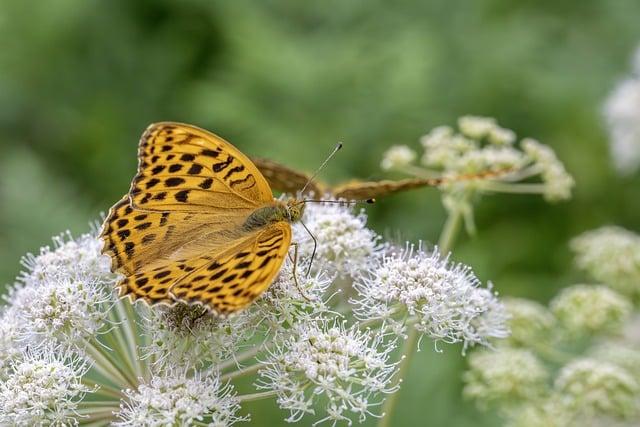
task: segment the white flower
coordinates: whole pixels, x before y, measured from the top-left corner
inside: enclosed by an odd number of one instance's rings
[[[367,217],[362,209],[357,215],[349,206],[338,204],[307,204],[303,218],[304,223],[317,240],[317,250],[313,264],[313,268],[323,268],[330,272],[335,272],[344,277],[355,273],[367,267],[371,263],[371,258],[377,254],[381,248],[379,244],[380,237],[373,231],[366,227]],[[301,224],[295,224],[294,229],[295,240],[300,246],[300,256],[308,260],[310,259],[314,245],[311,237]]]
[[[622,327],[624,322],[628,319],[632,309],[631,303],[624,297],[605,286],[574,285],[561,291],[550,303],[551,310],[559,321],[569,333],[577,335],[619,331]]]
[[[145,349],[146,357],[153,356],[155,364],[159,367],[201,368],[211,363],[217,364],[232,357],[248,339],[252,337],[255,332],[255,319],[243,312],[227,318],[221,318],[210,314],[206,308],[196,305],[178,304],[172,307],[164,307],[160,306],[149,308],[143,322],[143,326],[149,339],[150,343]]]
[[[514,131],[496,125],[489,131],[488,139],[492,144],[501,145],[513,144],[516,139],[516,135]]]
[[[44,343],[61,344],[66,348],[79,348],[83,346],[85,341],[104,331],[107,325],[108,313],[113,303],[112,292],[102,284],[93,282],[95,276],[91,275],[85,280],[79,274],[72,278],[64,273],[57,275],[52,271],[43,278],[40,283],[30,283],[16,290],[13,295],[12,306],[21,323],[21,335],[27,342],[36,345]]]
[[[590,357],[599,360],[603,360],[607,362],[612,363],[625,369],[636,378],[640,378],[640,348],[635,347],[629,343],[614,341],[606,341],[596,346],[589,351]]]
[[[611,226],[606,226],[582,234],[571,241],[571,248],[576,255],[576,263],[578,267],[586,271],[596,280],[604,283],[626,295],[633,296],[640,296],[640,235],[619,227]]]
[[[544,341],[549,342],[551,337],[551,333],[555,325],[556,320],[551,312],[544,306],[536,302],[530,300],[518,298],[504,298],[503,302],[510,317],[508,324],[511,330],[511,335],[508,339],[511,344],[526,346]]]
[[[640,58],[640,49],[637,50],[635,63],[635,75],[620,82],[614,89],[606,100],[603,110],[603,114],[608,127],[610,138],[610,150],[615,166],[620,173],[627,174],[637,171],[640,166]]]
[[[480,140],[488,136],[491,132],[495,130],[497,126],[496,120],[490,117],[470,116],[463,116],[458,119],[458,126],[463,135],[476,140]]]
[[[506,427],[580,427],[582,424],[575,424],[574,415],[563,404],[552,397],[540,401],[536,400],[508,409],[504,411],[506,416]]]
[[[638,413],[637,403],[640,396],[640,387],[637,380],[624,369],[616,365],[602,361],[591,359],[580,359],[570,363],[561,369],[555,382],[554,387],[558,395],[565,405],[588,419],[597,416],[609,416],[617,418],[629,417]]]
[[[332,297],[325,294],[333,282],[333,278],[320,267],[314,269],[307,275],[309,260],[304,258],[299,258],[296,267],[296,280],[294,280],[293,264],[290,260],[286,259],[280,272],[276,279],[259,300],[248,309],[256,323],[260,323],[270,331],[274,331],[280,328],[286,328],[294,323],[311,321],[329,311],[328,300]]]
[[[79,276],[84,280],[102,283],[113,283],[117,277],[110,271],[111,263],[109,257],[101,254],[102,242],[95,234],[84,234],[74,240],[68,232],[53,238],[54,244],[54,250],[47,246],[41,248],[39,255],[26,254],[21,263],[28,269],[20,276],[20,281],[26,284],[43,281],[49,274],[61,279],[64,274],[71,279]]]
[[[12,360],[22,352],[25,343],[20,342],[20,337],[22,328],[15,309],[9,308],[3,311],[0,317],[0,375],[8,366],[10,361]]]
[[[484,406],[495,401],[506,401],[517,403],[538,398],[546,393],[549,374],[540,360],[529,350],[504,347],[496,351],[486,350],[473,352],[469,357],[469,369],[464,375],[465,386],[464,391],[465,396],[474,399],[479,405]]]
[[[416,158],[416,153],[412,149],[405,145],[394,145],[385,152],[381,164],[382,169],[387,170],[398,170],[411,164]]]
[[[65,359],[57,350],[47,349],[42,349],[38,351],[28,351],[24,353],[22,358],[11,362],[8,375],[0,384],[0,424],[30,427],[38,425],[65,426],[78,424],[76,409],[79,402],[90,389],[82,384],[82,377],[89,368],[78,358]]]
[[[230,385],[221,386],[220,381],[216,376],[209,376],[205,377],[198,375],[191,378],[180,372],[171,371],[161,376],[155,376],[147,383],[140,384],[137,390],[126,390],[127,401],[123,402],[117,416],[120,420],[112,424],[116,426],[149,427],[159,427],[181,425],[205,425],[215,427],[229,426],[247,419],[236,415],[240,406]]]
[[[287,422],[298,422],[307,413],[315,413],[313,407],[322,408],[324,414],[317,414],[321,418],[315,423],[345,421],[351,424],[349,414],[356,414],[361,423],[380,402],[382,394],[393,392],[398,388],[390,385],[396,364],[389,362],[389,356],[395,347],[394,342],[386,341],[382,335],[369,330],[361,331],[352,327],[348,328],[345,324],[319,320],[315,322],[298,323],[293,326],[289,334],[277,334],[274,347],[270,352],[264,367],[260,372],[261,379],[257,386],[262,389],[277,391],[279,407],[291,411]]]
[[[403,252],[386,254],[380,263],[355,280],[354,287],[359,294],[350,301],[355,305],[354,312],[361,320],[380,319],[393,324],[395,315],[405,313],[416,318],[415,328],[420,332],[436,340],[442,340],[449,343],[464,342],[464,347],[478,343],[486,344],[490,338],[505,338],[508,334],[506,323],[507,317],[504,308],[489,289],[479,288],[480,283],[469,267],[459,264],[451,264],[447,258],[442,258],[437,250],[429,254],[419,248],[415,250],[413,246],[408,246]]]
[[[556,156],[555,152],[549,147],[531,138],[527,138],[521,141],[521,146],[525,153],[533,160],[535,167],[539,170],[544,186],[543,196],[549,201],[557,201],[569,199],[571,196],[571,191],[575,184],[573,177],[567,172],[562,163]]]

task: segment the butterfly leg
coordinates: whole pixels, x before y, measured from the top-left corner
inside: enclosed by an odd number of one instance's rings
[[[293,260],[289,254],[291,262],[292,260],[293,267],[292,271],[293,277],[294,282],[298,291],[303,298],[311,303],[312,300],[308,297],[306,295],[301,288],[297,278],[297,271],[298,249],[298,242],[293,242],[290,246],[294,247],[294,251]]]
[[[300,222],[312,239],[313,241],[314,246],[309,264],[307,271],[307,276],[311,275],[310,274],[311,268],[316,254],[317,246],[317,239],[304,223],[304,222],[300,221]],[[297,251],[297,246],[296,249]]]

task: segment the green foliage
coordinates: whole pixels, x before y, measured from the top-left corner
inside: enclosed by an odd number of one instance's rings
[[[617,178],[611,170],[600,112],[603,98],[627,69],[631,51],[640,39],[640,3],[634,0],[540,1],[483,0],[474,2],[408,1],[299,2],[291,0],[247,1],[62,1],[4,0],[0,5],[0,144],[0,283],[11,282],[19,270],[18,259],[27,250],[33,251],[62,229],[81,230],[125,192],[135,169],[136,142],[146,126],[153,121],[174,120],[197,124],[224,136],[248,154],[272,158],[299,169],[312,170],[338,140],[346,146],[324,173],[329,181],[384,177],[378,166],[383,151],[394,143],[412,144],[435,125],[450,124],[465,113],[492,116],[522,136],[532,136],[553,147],[577,181],[575,200],[551,207],[538,198],[503,195],[485,198],[477,211],[478,236],[459,242],[454,258],[474,266],[480,278],[493,280],[501,294],[547,300],[571,273],[566,240],[580,232],[609,222],[640,230],[640,178]],[[461,360],[424,348],[415,360],[398,408],[397,425],[415,425],[415,420],[428,414],[432,425],[465,426],[481,423],[468,404],[459,402]],[[405,238],[435,240],[445,218],[437,192],[427,189],[391,197],[370,208],[371,221],[381,231],[398,230]],[[269,409],[254,411],[254,425],[270,425],[283,417]]]

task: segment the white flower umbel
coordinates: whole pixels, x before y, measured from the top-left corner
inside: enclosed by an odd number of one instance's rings
[[[550,303],[551,310],[566,331],[573,335],[585,335],[619,331],[631,313],[632,305],[626,298],[607,287],[594,285],[574,285],[561,291]]]
[[[78,358],[65,358],[57,349],[43,348],[37,351],[30,350],[25,352],[20,359],[12,361],[7,374],[0,383],[0,425],[23,426],[60,426],[77,425],[80,416],[76,411],[78,404],[91,389],[82,384],[82,378],[88,369],[86,364]]]
[[[449,198],[454,197],[460,205],[469,204],[474,192],[496,192],[541,194],[549,201],[558,201],[570,198],[574,182],[554,153],[552,149],[532,139],[526,138],[516,145],[516,132],[498,125],[495,119],[487,117],[465,116],[458,120],[459,133],[449,127],[443,126],[435,128],[419,140],[425,149],[421,161],[422,167],[412,164],[396,169],[418,177],[431,177],[440,175],[446,178],[445,184],[440,186]]]
[[[508,324],[511,331],[511,336],[507,339],[508,343],[517,346],[526,346],[539,343],[545,341],[549,343],[556,320],[548,308],[536,302],[530,300],[519,298],[504,298],[503,302],[509,315],[509,319]]]
[[[640,386],[637,379],[627,371],[617,365],[594,359],[580,359],[570,363],[561,369],[555,382],[554,387],[558,397],[566,406],[587,419],[592,419],[596,416],[609,416],[615,418],[626,418],[637,414],[639,409],[637,404],[640,398]]]
[[[534,164],[532,167],[538,171],[543,183],[543,191],[542,193],[546,200],[553,201],[568,200],[571,196],[571,192],[575,184],[573,177],[567,172],[564,166],[557,157],[554,151],[549,147],[531,138],[526,138],[521,143],[522,148]]]
[[[411,164],[416,158],[416,153],[412,149],[405,145],[395,145],[390,148],[384,153],[381,165],[382,169],[387,170],[399,170]]]
[[[156,427],[186,425],[205,425],[215,427],[229,426],[248,419],[237,415],[240,406],[232,387],[228,385],[221,385],[217,376],[201,376],[197,374],[191,378],[178,371],[168,371],[166,375],[155,376],[147,383],[140,384],[137,390],[125,390],[127,400],[121,404],[120,410],[116,415],[120,421],[113,423],[114,426],[129,427]]]
[[[510,348],[505,347],[495,351],[489,350],[476,351],[469,356],[469,369],[464,375],[465,386],[464,391],[465,396],[474,399],[479,404],[485,406],[493,402],[507,401],[514,404],[541,397],[547,393],[548,389],[547,382],[550,375],[541,361],[530,350]]]
[[[623,174],[630,174],[640,169],[640,59],[640,47],[636,53],[633,75],[619,83],[613,90],[605,102],[603,112],[609,132],[610,140],[610,151],[615,165],[618,171]]]
[[[333,203],[308,203],[302,220],[313,235],[317,240],[317,251],[313,263],[313,267],[320,266],[330,272],[335,272],[343,276],[351,275],[367,268],[371,261],[381,248],[379,243],[380,237],[373,231],[366,227],[367,217],[363,210],[355,214],[351,206]],[[295,224],[294,229],[295,240],[300,246],[300,256],[309,260],[313,250],[313,241],[307,230],[300,224]]]
[[[284,264],[277,278],[257,302],[248,309],[257,323],[271,331],[275,331],[282,328],[287,328],[293,324],[299,322],[304,323],[326,314],[329,310],[328,300],[331,299],[331,295],[326,295],[327,291],[333,282],[333,277],[319,266],[307,274],[309,263],[309,259],[299,258],[295,271],[296,279],[294,279],[293,262],[286,258]]]
[[[635,297],[640,296],[640,235],[619,227],[611,226],[606,226],[582,234],[571,241],[571,247],[576,256],[575,261],[578,267],[586,271],[596,280],[606,284],[624,294]]]
[[[165,307],[159,306],[148,309],[143,321],[143,326],[149,339],[150,343],[145,349],[146,357],[150,357],[153,364],[158,368],[164,367],[183,368],[201,368],[211,363],[216,364],[231,358],[240,348],[255,332],[254,319],[250,318],[245,312],[226,318],[222,318],[211,315],[206,308],[199,305],[192,306],[184,304],[178,304],[172,307]]]
[[[432,338],[450,343],[463,342],[465,350],[468,345],[485,344],[492,338],[503,338],[508,335],[507,316],[504,307],[490,290],[480,287],[480,282],[469,267],[451,263],[447,257],[443,258],[436,249],[430,254],[421,249],[409,246],[404,250],[390,253],[384,256],[380,262],[355,280],[354,285],[358,295],[350,300],[354,306],[354,313],[359,319],[367,321],[379,320],[392,326],[408,316],[413,318],[412,324],[419,332]]]
[[[86,279],[76,273],[73,278],[66,274],[56,274],[52,272],[41,278],[39,283],[30,282],[14,292],[12,303],[13,310],[20,320],[21,334],[26,343],[33,345],[58,343],[67,348],[79,348],[83,346],[85,341],[106,330],[109,326],[107,320],[109,311],[114,301],[111,290],[100,283],[95,282],[95,276],[89,275]]]
[[[361,423],[372,412],[373,408],[379,405],[385,394],[395,391],[396,387],[390,384],[397,364],[388,361],[395,346],[393,341],[386,341],[379,331],[361,331],[353,327],[347,327],[344,323],[319,321],[295,324],[288,334],[280,334],[276,337],[275,344],[259,374],[261,378],[257,386],[262,389],[276,391],[278,406],[291,412],[287,422],[299,422],[305,414],[315,414],[317,419],[314,425],[325,422],[335,425],[339,420],[351,424],[350,415],[355,414]],[[315,413],[314,408],[322,409],[322,413]]]
[[[113,283],[117,277],[110,271],[111,262],[109,257],[101,254],[102,242],[94,232],[82,235],[75,239],[68,233],[62,234],[53,238],[54,244],[53,250],[48,246],[41,248],[39,255],[28,254],[23,258],[22,263],[26,270],[18,280],[26,284],[42,281],[50,275],[60,278],[64,275],[70,278],[80,277],[84,280],[99,283]]]

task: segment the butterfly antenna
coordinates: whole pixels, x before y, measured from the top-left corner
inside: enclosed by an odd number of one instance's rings
[[[376,202],[376,198],[367,198],[369,199],[351,200],[333,200],[311,199],[305,199],[300,202],[302,203],[323,203],[346,204],[362,204],[360,203],[372,204]]]
[[[303,194],[306,189],[313,181],[329,161],[338,151],[342,148],[343,144],[339,142],[335,147],[333,150],[320,166],[313,174],[308,180],[307,182],[301,190],[299,194]]]

